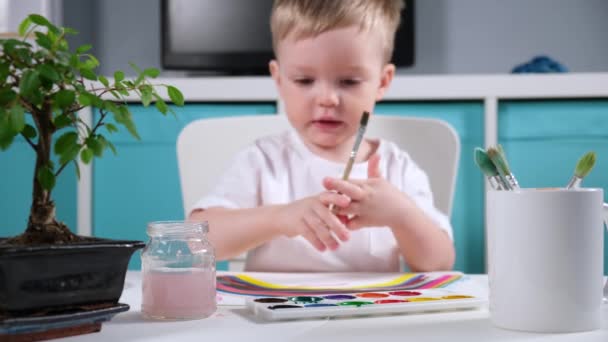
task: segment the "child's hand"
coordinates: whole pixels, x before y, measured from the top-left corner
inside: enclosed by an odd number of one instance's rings
[[[380,157],[377,154],[370,157],[368,165],[368,179],[362,180],[350,180],[346,181],[336,178],[325,178],[323,184],[328,191],[336,191],[349,197],[351,201],[349,205],[341,208],[335,213],[339,216],[345,216],[352,217],[347,223],[348,229],[357,229],[370,226],[393,226],[404,214],[404,212],[410,203],[410,199],[382,177],[379,168]]]
[[[329,205],[332,204],[338,208],[344,208],[350,203],[350,199],[346,196],[333,192],[323,192],[321,194],[295,201],[285,206],[281,215],[282,219],[281,226],[285,227],[284,234],[289,237],[301,235],[311,243],[316,249],[323,251],[327,249],[334,250],[338,248],[339,244],[335,237],[342,241],[347,241],[350,234],[346,227],[329,209]]]

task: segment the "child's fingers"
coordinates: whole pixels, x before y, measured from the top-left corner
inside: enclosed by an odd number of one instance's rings
[[[330,190],[334,190],[348,197],[352,200],[359,200],[364,197],[364,192],[363,188],[359,185],[352,181],[345,181],[340,179],[330,178],[325,178],[323,182],[326,189]]]
[[[339,240],[344,241],[348,241],[350,233],[346,227],[335,214],[323,207],[320,208],[316,208],[315,211],[316,213],[323,222],[323,226],[328,230],[330,234],[333,233],[332,237],[333,236],[337,236]]]
[[[349,197],[342,194],[336,192],[328,191],[329,192],[324,192],[320,194],[319,198],[321,202],[324,206],[329,207],[327,206],[333,205],[344,208],[344,207],[348,206],[351,201]]]
[[[312,230],[307,227],[306,227],[305,231],[301,234],[304,238],[310,242],[316,249],[322,252],[326,250],[326,246],[325,245],[316,235]]]
[[[347,225],[346,225],[349,230],[357,230],[366,226],[365,222],[359,217],[355,216],[348,221]]]
[[[332,250],[334,250],[338,247],[338,243],[331,233],[327,226],[318,218],[307,218],[306,221],[308,227],[325,246]]]
[[[351,216],[356,216],[360,215],[362,211],[362,207],[361,202],[351,202],[347,207],[341,208],[336,211],[337,216],[338,215],[350,217]]]

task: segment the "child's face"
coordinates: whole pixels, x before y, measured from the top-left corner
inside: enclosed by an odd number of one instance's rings
[[[326,151],[339,151],[351,148],[363,111],[372,112],[375,102],[381,98],[391,81],[394,74],[394,65],[384,63],[382,39],[381,33],[360,31],[358,27],[349,27],[327,31],[317,36],[296,40],[291,35],[277,44],[277,60],[270,63],[270,70],[283,100],[289,121],[299,133],[305,143],[314,149]]]

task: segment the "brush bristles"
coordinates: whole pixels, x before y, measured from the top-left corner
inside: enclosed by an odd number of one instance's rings
[[[575,171],[575,176],[579,178],[583,178],[587,176],[592,169],[595,163],[596,159],[596,157],[595,152],[589,152],[584,155],[584,156],[580,158],[576,166]]]
[[[474,151],[474,156],[475,162],[481,170],[485,176],[491,177],[499,174],[495,166],[486,153],[482,148],[478,147]]]
[[[364,111],[360,121],[360,126],[366,126],[368,122],[370,114],[366,111]]]
[[[491,147],[487,149],[487,154],[490,159],[493,163],[499,173],[504,176],[511,173],[508,165],[504,156],[504,152],[502,153],[499,151],[503,149],[500,147],[497,148]]]

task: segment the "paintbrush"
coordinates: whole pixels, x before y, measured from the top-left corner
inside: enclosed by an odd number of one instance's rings
[[[583,178],[587,176],[590,172],[594,166],[596,159],[595,152],[588,152],[580,158],[575,168],[574,174],[565,189],[580,188]]]
[[[501,177],[495,166],[488,156],[486,152],[480,147],[476,147],[474,150],[474,158],[475,162],[482,172],[487,178],[489,182],[492,189],[497,190],[502,190],[506,188]]]
[[[351,171],[356,158],[357,153],[365,132],[369,118],[370,112],[364,111],[362,116],[360,120],[360,125],[356,137],[354,145],[350,153],[350,155],[345,168],[342,176],[342,180],[348,180]],[[330,203],[329,209],[334,213],[334,205]]]
[[[488,148],[487,152],[488,156],[496,167],[496,168],[503,180],[505,186],[505,190],[512,190],[520,188],[517,180],[513,174],[510,169],[503,149],[501,145],[497,145],[497,147],[492,147]]]

